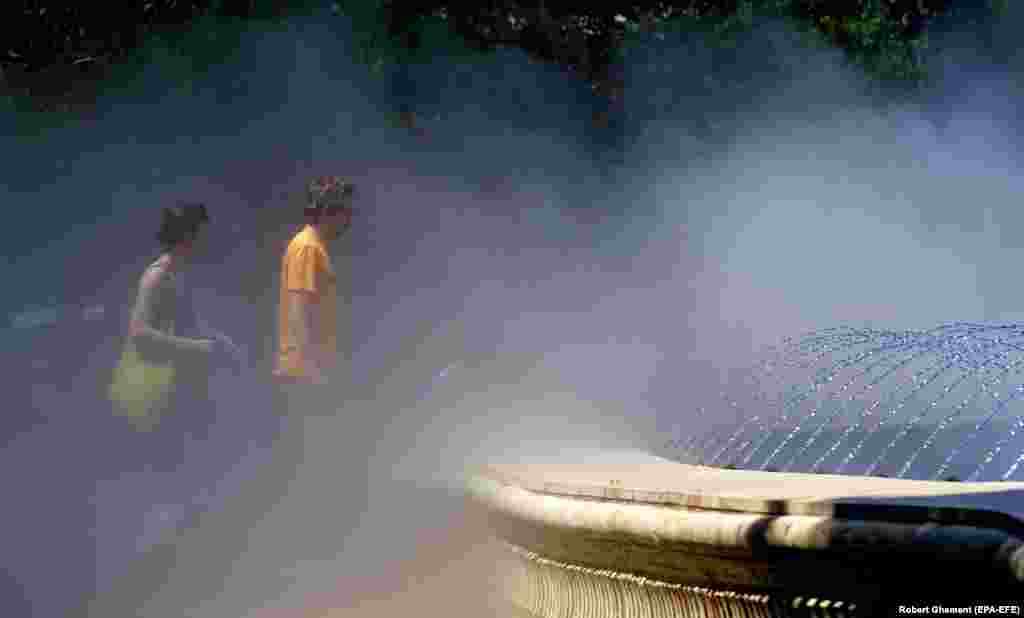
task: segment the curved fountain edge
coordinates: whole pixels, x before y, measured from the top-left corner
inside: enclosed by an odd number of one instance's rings
[[[956,597],[961,592],[976,601],[992,596],[1024,598],[1024,541],[1015,531],[971,524],[963,509],[955,524],[928,521],[931,509],[917,509],[922,521],[850,518],[827,511],[831,501],[802,498],[835,483],[818,475],[719,470],[663,461],[637,465],[581,466],[554,464],[492,465],[475,471],[465,485],[471,500],[487,510],[494,534],[510,548],[510,600],[533,616],[560,616],[567,606],[618,607],[596,615],[629,615],[619,603],[634,603],[637,616],[681,616],[687,604],[721,603],[759,616],[794,615],[796,599],[833,599],[848,610],[917,595]],[[866,495],[871,484],[888,489],[906,487],[924,495],[950,484],[844,477]],[[760,487],[760,493],[743,502],[742,487]],[[910,578],[911,569],[928,577]],[[762,499],[774,490],[778,499]]]

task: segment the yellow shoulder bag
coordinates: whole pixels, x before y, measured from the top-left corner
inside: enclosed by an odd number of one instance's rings
[[[129,336],[126,341],[109,389],[109,396],[118,414],[125,417],[140,431],[149,431],[157,425],[162,408],[167,401],[174,386],[176,373],[173,362],[156,363],[145,359],[140,355],[136,345]]]

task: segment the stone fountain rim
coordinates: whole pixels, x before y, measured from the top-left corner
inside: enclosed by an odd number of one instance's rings
[[[800,596],[849,601],[877,601],[895,594],[901,599],[935,597],[936,591],[978,599],[1019,595],[1024,579],[1024,541],[1003,531],[960,525],[922,525],[885,521],[864,521],[821,516],[730,512],[635,502],[622,498],[605,499],[539,493],[477,473],[466,481],[468,498],[488,513],[493,534],[517,555],[529,555],[560,565],[570,579],[585,572],[657,582],[673,587],[695,587],[741,594],[764,595],[781,603]],[[531,582],[551,569],[525,565]],[[927,565],[927,577],[907,578],[906,573],[920,565]],[[538,594],[548,599],[551,585],[544,585]]]
[[[549,463],[489,464],[473,470],[472,475],[541,495],[762,515],[788,515],[920,525],[930,524],[964,526],[998,531],[1024,540],[1024,483],[923,481],[874,477],[733,470],[680,463],[653,456],[645,463]],[[1020,492],[1021,503],[1011,509],[998,502],[1008,492]],[[977,503],[973,506],[965,506],[956,502],[968,495]]]

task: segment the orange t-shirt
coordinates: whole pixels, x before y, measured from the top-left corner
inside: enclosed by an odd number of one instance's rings
[[[325,246],[312,226],[307,225],[290,242],[285,252],[282,262],[279,314],[279,340],[277,364],[275,375],[281,378],[303,379],[306,375],[303,359],[290,327],[290,291],[300,291],[308,292],[314,295],[313,334],[320,339],[312,343],[319,346],[328,360],[333,362],[338,353],[338,286],[336,274]]]

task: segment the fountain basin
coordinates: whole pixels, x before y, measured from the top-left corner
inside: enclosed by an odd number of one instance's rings
[[[505,570],[510,602],[532,616],[689,616],[698,608],[729,607],[755,616],[817,615],[823,601],[834,615],[886,615],[901,604],[947,602],[972,603],[1024,600],[1024,524],[1021,515],[1024,484],[910,481],[882,478],[727,470],[682,464],[650,456],[646,462],[578,465],[567,463],[494,464],[478,469],[468,482],[469,497],[487,512],[492,530],[508,549]]]

